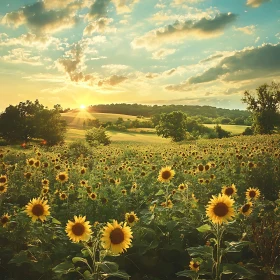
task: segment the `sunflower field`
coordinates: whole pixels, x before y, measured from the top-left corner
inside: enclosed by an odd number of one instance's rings
[[[280,279],[280,135],[264,136],[241,136],[218,140],[201,140],[180,145],[175,143],[151,145],[112,144],[108,146],[95,147],[85,153],[79,153],[77,149],[61,146],[50,147],[40,146],[0,148],[0,280],[21,279],[35,280],[52,279],[92,279],[170,280],[177,279]]]

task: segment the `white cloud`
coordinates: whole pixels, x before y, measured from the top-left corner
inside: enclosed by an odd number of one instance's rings
[[[259,7],[261,5],[266,2],[268,2],[271,0],[247,0],[247,4],[246,2],[247,5],[252,7],[255,8]]]
[[[253,25],[249,25],[251,26],[247,26],[236,28],[235,29],[235,30],[240,31],[248,35],[250,35],[254,33],[255,31],[255,26]]]
[[[99,18],[99,19],[87,25],[88,26],[84,29],[83,34],[84,35],[90,36],[91,35],[94,33],[101,33],[116,32],[117,29],[114,27],[109,27],[110,23],[114,22],[112,18]]]
[[[176,49],[167,49],[161,48],[163,49],[160,49],[152,53],[152,58],[155,59],[160,60],[158,59],[163,59],[167,56],[172,54],[176,52]]]
[[[42,65],[42,62],[40,56],[35,56],[31,54],[31,51],[27,51],[21,48],[17,48],[9,51],[7,55],[2,56],[1,59],[2,60],[6,62],[18,64],[28,64],[36,66],[41,65]]]

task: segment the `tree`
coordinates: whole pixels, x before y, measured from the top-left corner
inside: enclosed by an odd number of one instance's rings
[[[159,123],[156,127],[156,129],[157,135],[161,136],[165,138],[171,138],[174,142],[178,142],[184,140],[186,136],[187,122],[187,115],[184,113],[180,111],[175,111],[171,113],[164,113],[160,115],[160,118]]]
[[[86,131],[86,135],[85,136],[86,140],[90,146],[107,145],[108,145],[111,143],[110,138],[106,133],[106,132],[105,128],[100,127],[98,128],[93,128],[89,130]]]
[[[256,89],[256,95],[252,95],[247,91],[244,92],[244,96],[242,99],[243,103],[247,103],[247,109],[253,113],[253,125],[252,125],[255,134],[270,134],[274,132],[275,127],[280,126],[280,116],[279,112],[280,98],[280,84],[272,82],[272,85],[264,84]]]
[[[25,102],[20,102],[18,105],[14,106],[11,105],[5,109],[4,113],[0,114],[0,136],[4,139],[9,143],[26,142],[34,138],[42,138],[46,140],[48,144],[55,144],[59,142],[63,141],[66,130],[66,122],[62,120],[59,111],[55,109],[50,110],[46,109],[37,99],[34,103],[28,100]]]
[[[222,128],[221,126],[217,124],[214,128],[214,129],[217,134],[218,138],[226,138],[230,137],[231,133],[223,129]]]

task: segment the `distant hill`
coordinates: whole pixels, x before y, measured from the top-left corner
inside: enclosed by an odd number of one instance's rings
[[[135,104],[128,104],[123,103],[119,104],[112,104],[92,105],[88,107],[88,112],[103,113],[124,114],[128,115],[150,117],[162,113],[169,113],[173,111],[181,111],[185,112],[188,116],[200,116],[210,118],[217,118],[221,117],[233,119],[237,118],[241,118],[245,119],[251,116],[248,111],[236,109],[233,110],[227,109],[218,108],[210,106],[186,105],[165,105],[161,106],[155,105],[151,106],[147,105]]]

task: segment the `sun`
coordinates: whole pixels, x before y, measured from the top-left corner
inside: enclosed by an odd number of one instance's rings
[[[80,109],[83,110],[87,109],[86,108],[86,107],[83,103],[81,106],[80,104]]]

